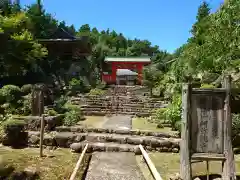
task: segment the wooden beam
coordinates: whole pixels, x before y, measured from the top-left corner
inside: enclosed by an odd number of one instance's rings
[[[204,161],[206,160],[211,161],[209,160],[218,161],[224,161],[226,159],[224,155],[223,154],[207,153],[194,153],[193,155],[192,153],[191,159],[194,160],[204,160]]]
[[[74,180],[76,176],[78,170],[80,166],[86,151],[88,146],[88,144],[86,144],[84,149],[81,154],[77,163],[72,174],[70,178],[70,180]]]
[[[40,157],[43,157],[43,145],[44,131],[44,124],[45,118],[44,120],[44,115],[42,115],[41,122],[40,137]]]
[[[227,160],[223,162],[223,168],[222,179],[225,180],[234,180],[236,179],[235,170],[234,156],[232,146],[231,134],[232,124],[231,110],[230,106],[231,90],[231,78],[232,77],[229,76],[225,77],[223,86],[226,88],[226,91],[225,106],[224,108],[225,110],[224,116],[225,115],[224,121],[225,119],[224,126],[224,148],[224,152],[226,159]]]
[[[191,145],[190,147],[190,122],[191,102],[191,87],[189,83],[187,83],[183,85],[182,94],[182,117],[181,134],[180,151],[180,173],[181,179],[187,180],[191,180],[192,179],[191,168],[190,149]]]
[[[146,162],[155,180],[163,180],[158,172],[156,168],[149,157],[147,153],[142,146],[143,145],[139,145],[139,147]]]

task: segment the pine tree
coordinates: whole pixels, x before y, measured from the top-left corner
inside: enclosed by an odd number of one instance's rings
[[[205,1],[199,6],[198,11],[196,18],[197,21],[196,22],[193,26],[191,32],[193,36],[190,40],[191,41],[197,43],[198,45],[202,45],[204,43],[204,39],[202,37],[205,31],[206,31],[207,25],[207,17],[209,17],[210,13],[210,9],[209,4]]]

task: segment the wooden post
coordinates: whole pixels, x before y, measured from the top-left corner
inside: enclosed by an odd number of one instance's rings
[[[192,179],[191,168],[190,149],[190,118],[191,118],[190,114],[191,110],[190,111],[191,103],[191,87],[189,83],[183,85],[182,94],[182,115],[181,134],[180,153],[180,173],[181,179],[186,180],[190,180]]]
[[[44,124],[45,118],[44,120],[44,115],[42,115],[41,122],[40,137],[40,157],[43,157],[43,145],[44,131]]]
[[[236,178],[235,173],[235,169],[234,156],[232,146],[231,136],[232,122],[230,105],[231,91],[231,78],[232,77],[228,76],[226,77],[225,77],[223,86],[226,88],[226,92],[225,105],[224,109],[225,109],[225,115],[224,121],[225,119],[224,134],[224,154],[226,158],[226,159],[223,163],[223,170],[222,179],[225,180],[235,180]]]
[[[80,156],[78,161],[76,165],[72,174],[71,175],[70,180],[74,180],[78,170],[81,164],[81,160],[82,161],[88,146],[88,144],[86,144],[86,145]]]
[[[207,159],[206,163],[207,169],[207,180],[209,180],[209,161]]]

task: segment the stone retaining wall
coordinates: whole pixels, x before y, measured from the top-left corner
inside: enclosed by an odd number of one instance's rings
[[[14,119],[24,120],[27,124],[26,129],[28,130],[35,131],[40,130],[41,125],[41,121],[42,117],[36,116],[20,116],[18,117],[14,117]],[[58,126],[62,126],[63,124],[64,115],[57,115],[55,116],[46,116],[45,119],[45,131],[49,131],[56,130],[54,129]]]

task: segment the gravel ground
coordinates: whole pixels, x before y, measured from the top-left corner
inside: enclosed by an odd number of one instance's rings
[[[109,119],[103,124],[103,128],[116,129],[131,129],[132,127],[132,120],[130,116],[119,115],[115,115],[111,117],[106,117]]]
[[[137,164],[135,157],[136,156],[132,153],[118,152],[119,153],[113,152],[97,152],[93,154],[87,174],[87,175],[85,180],[145,180],[145,179]]]

